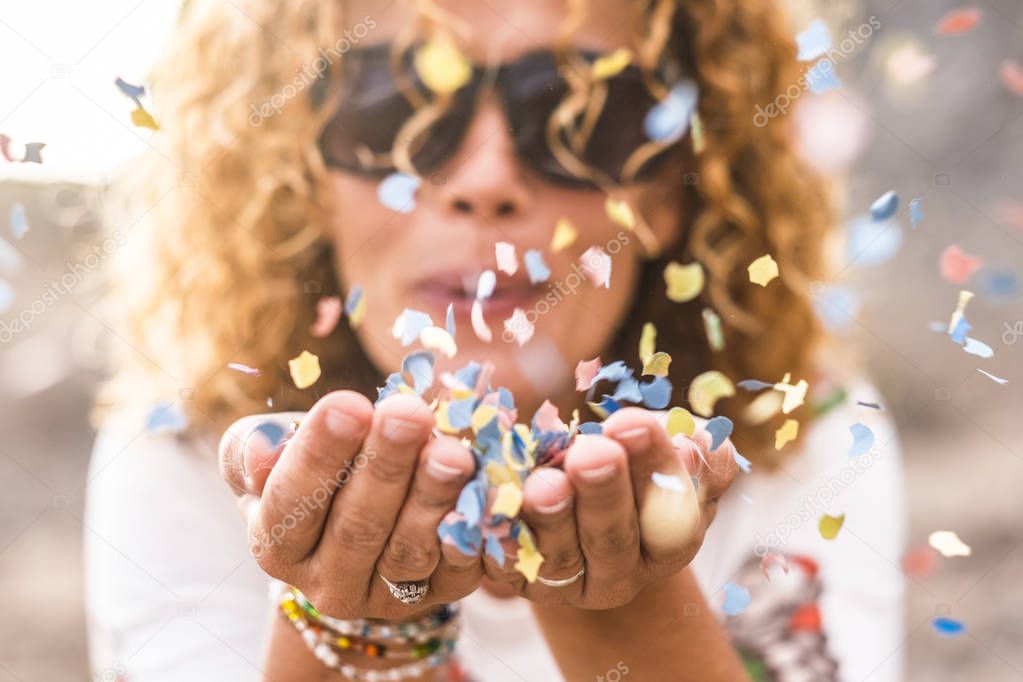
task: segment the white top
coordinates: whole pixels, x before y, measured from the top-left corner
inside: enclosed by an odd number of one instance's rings
[[[903,679],[903,576],[900,569],[905,530],[899,446],[888,414],[856,405],[854,401],[881,402],[872,388],[861,384],[850,391],[850,401],[829,411],[798,437],[805,452],[787,462],[779,473],[742,475],[720,504],[717,517],[692,568],[713,609],[720,610],[726,582],[747,586],[753,597],[745,615],[721,618],[740,647],[775,666],[779,679],[897,682]],[[89,475],[85,541],[87,611],[92,667],[97,679],[149,682],[259,679],[262,638],[270,617],[267,578],[247,552],[243,523],[232,494],[218,472],[215,443],[189,444],[172,436],[108,427],[96,439]],[[481,590],[463,602],[463,632],[457,649],[466,668],[485,682],[562,680],[525,600],[500,600]],[[819,585],[790,558],[791,573],[764,579],[754,555],[767,551],[808,556],[819,566]],[[817,601],[825,637],[789,628],[791,612]],[[846,457],[853,440],[848,427],[862,421],[876,433],[876,449],[855,461]],[[846,516],[844,526],[832,542],[821,538],[817,522],[823,513]],[[817,657],[816,670],[827,670],[833,658],[840,674],[809,675],[801,661]],[[757,654],[756,641],[774,643]]]

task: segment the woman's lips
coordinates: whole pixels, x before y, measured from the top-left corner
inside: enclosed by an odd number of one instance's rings
[[[420,282],[415,288],[415,294],[422,306],[434,315],[435,323],[442,326],[448,304],[453,306],[454,314],[467,320],[476,296],[476,287],[479,277],[474,275],[463,276],[456,273],[429,278]],[[539,286],[531,284],[527,279],[511,278],[498,273],[497,283],[491,296],[482,302],[484,315],[490,325],[510,317],[516,308],[528,309],[540,296],[542,291]]]

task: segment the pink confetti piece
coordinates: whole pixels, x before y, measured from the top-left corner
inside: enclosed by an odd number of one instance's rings
[[[330,335],[337,326],[341,318],[342,310],[342,303],[340,298],[335,296],[321,298],[317,303],[317,318],[310,328],[310,333],[317,338],[324,338]]]
[[[509,275],[514,275],[518,269],[518,261],[515,246],[507,242],[497,242],[495,246],[495,254],[498,270]]]
[[[580,264],[583,270],[590,278],[596,287],[610,288],[611,269],[612,265],[611,257],[599,246],[591,246],[580,258]]]
[[[941,18],[937,24],[935,30],[938,35],[960,35],[968,32],[974,29],[979,23],[982,17],[981,10],[975,7],[965,7],[956,9],[950,11]]]
[[[504,321],[505,334],[512,339],[521,347],[531,339],[535,330],[534,324],[530,323],[524,311],[520,308],[516,308],[510,318]]]
[[[760,566],[762,572],[767,580],[771,579],[770,569],[774,566],[779,566],[785,574],[789,574],[789,567],[784,555],[769,552],[761,559]]]
[[[982,259],[968,254],[957,245],[950,245],[942,254],[940,258],[940,271],[943,278],[951,283],[959,285],[965,284],[983,264]]]
[[[492,342],[492,331],[485,321],[482,307],[482,303],[479,299],[475,299],[472,305],[470,318],[473,331],[479,339],[487,343]]]
[[[262,374],[261,370],[249,366],[241,363],[229,363],[228,368],[256,378]]]
[[[999,74],[1004,85],[1009,91],[1018,96],[1023,96],[1023,68],[1016,62],[1012,60],[1006,60],[1000,65]]]
[[[599,357],[588,361],[580,361],[575,369],[576,391],[584,391],[589,389],[592,385],[595,378],[601,367],[601,361]]]

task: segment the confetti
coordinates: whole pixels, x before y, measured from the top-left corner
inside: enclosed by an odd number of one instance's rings
[[[853,443],[846,456],[851,458],[861,456],[869,452],[875,443],[875,436],[872,430],[868,427],[861,423],[857,423],[850,426],[850,432],[853,438]]]
[[[790,384],[790,375],[786,374],[781,382],[775,384],[774,389],[781,392],[784,397],[781,409],[784,414],[789,414],[804,403],[809,386],[807,380],[801,380],[795,385]]]
[[[652,323],[648,322],[643,325],[638,348],[638,355],[641,362],[645,363],[654,355],[656,348],[656,326]]]
[[[779,272],[778,265],[769,253],[754,260],[748,267],[749,278],[752,283],[765,287],[773,280],[779,276]]]
[[[417,395],[421,396],[434,384],[434,376],[435,356],[427,350],[422,350],[411,353],[403,358],[401,370],[402,375],[407,375],[411,377],[413,382],[413,389]]]
[[[520,511],[523,499],[523,493],[521,487],[515,482],[502,483],[498,488],[497,495],[491,507],[491,514],[498,515],[502,515],[511,518],[515,517]]]
[[[911,223],[911,227],[915,230],[923,219],[922,204],[922,198],[913,198],[909,204],[909,210]]]
[[[725,416],[716,416],[708,421],[704,427],[707,432],[711,434],[712,438],[711,444],[709,450],[712,452],[718,449],[732,433],[733,429],[733,422]]]
[[[825,514],[820,518],[818,527],[821,537],[827,540],[834,540],[844,524],[845,518],[844,514],[837,516],[832,516]]]
[[[924,51],[920,44],[912,40],[905,42],[891,53],[885,61],[885,68],[886,74],[891,82],[898,87],[911,85],[927,77],[935,70],[937,63],[935,56]]]
[[[702,311],[702,317],[704,324],[704,329],[711,349],[718,352],[724,349],[725,341],[720,317],[711,308],[707,308]]]
[[[957,285],[964,285],[983,264],[982,259],[968,254],[957,245],[950,245],[941,255],[939,263],[941,275],[945,280]]]
[[[933,629],[940,635],[948,637],[954,637],[962,634],[966,632],[965,626],[962,622],[946,617],[936,617],[931,621]]]
[[[695,421],[691,413],[686,409],[679,407],[673,407],[668,414],[666,429],[670,438],[680,433],[691,437],[695,431]]]
[[[733,459],[739,467],[744,473],[749,474],[752,472],[752,468],[750,460],[741,455],[737,450],[733,449]]]
[[[878,222],[867,216],[862,216],[849,222],[846,229],[847,233],[845,256],[847,261],[856,263],[861,266],[870,266],[883,263],[891,259],[901,247],[903,239],[903,233],[897,224],[889,222]]]
[[[672,389],[671,381],[664,376],[657,376],[654,380],[647,384],[639,384],[638,387],[642,398],[641,402],[648,408],[657,410],[666,408],[670,401]]]
[[[695,82],[689,79],[680,81],[673,86],[668,95],[648,112],[644,121],[644,130],[647,137],[654,142],[664,145],[670,145],[684,137],[692,124],[699,98],[698,88]]]
[[[533,249],[525,252],[523,259],[528,275],[530,282],[534,284],[545,282],[551,277],[551,270],[544,261],[542,253],[538,250]]]
[[[520,548],[517,551],[517,560],[514,567],[517,570],[526,578],[529,583],[535,582],[537,578],[539,569],[544,560],[541,554],[534,548]]]
[[[396,319],[392,329],[392,336],[401,341],[402,346],[408,346],[418,339],[423,330],[433,326],[432,318],[426,313],[406,308]]]
[[[731,616],[735,616],[741,614],[748,608],[751,599],[749,590],[742,586],[732,583],[727,583],[724,587],[725,597],[722,609],[725,614]]]
[[[261,370],[249,366],[241,363],[233,363],[233,362],[226,365],[231,369],[250,376],[257,377],[262,374]]]
[[[771,567],[778,566],[786,575],[790,571],[786,558],[780,554],[769,552],[760,560],[760,565],[761,571],[767,580],[771,580]]]
[[[898,194],[893,190],[887,192],[876,200],[870,207],[870,214],[872,219],[876,222],[881,222],[886,221],[895,216],[899,207],[900,200]]]
[[[1008,380],[1003,378],[998,377],[982,369],[978,368],[977,371],[992,380],[1001,385],[1006,385],[1008,382]]]
[[[616,75],[625,69],[632,61],[632,54],[630,50],[623,47],[608,55],[602,56],[594,61],[592,65],[592,75],[595,80],[605,80]]]
[[[965,7],[951,10],[940,19],[935,28],[936,33],[940,35],[957,35],[966,33],[972,30],[978,25],[981,20],[982,16],[980,9],[973,7]]]
[[[605,211],[608,216],[614,223],[631,230],[635,228],[636,222],[635,216],[631,208],[628,203],[608,197],[605,202]]]
[[[775,449],[780,450],[787,444],[795,440],[798,437],[799,423],[796,419],[787,419],[782,426],[775,432]]]
[[[960,290],[958,297],[957,306],[950,319],[947,332],[951,335],[955,334],[957,329],[965,319],[965,310],[971,300],[974,296],[973,292],[966,290]],[[961,340],[956,343],[964,343]]]
[[[172,434],[181,433],[188,429],[189,423],[187,418],[177,405],[171,402],[159,402],[152,407],[146,418],[145,429],[151,433],[168,433]]]
[[[453,305],[453,303],[449,303],[446,312],[445,329],[450,336],[454,338],[456,334],[456,329]]]
[[[798,60],[803,61],[811,61],[827,53],[832,48],[832,40],[826,23],[822,20],[816,19],[803,31],[795,36],[798,48]]]
[[[506,333],[510,335],[520,347],[526,344],[532,337],[535,330],[534,325],[530,323],[524,311],[519,308],[515,308],[511,317],[503,322]]]
[[[718,399],[735,395],[734,387],[730,379],[719,371],[712,370],[703,373],[694,378],[689,388],[688,399],[693,411],[697,414],[704,417],[711,417]]]
[[[378,188],[378,199],[383,206],[399,213],[410,213],[416,208],[416,201],[415,196],[421,184],[421,178],[404,173],[396,172],[383,179]]]
[[[555,227],[555,231],[550,246],[551,250],[556,253],[572,245],[576,240],[578,233],[576,229],[568,219],[563,218],[558,221]]]
[[[667,377],[669,369],[672,359],[670,355],[664,352],[656,352],[647,359],[643,366],[642,373],[645,376]]]
[[[825,58],[818,61],[805,72],[805,79],[810,90],[815,94],[822,94],[839,89],[843,86],[842,82],[835,71],[835,65],[830,59]]]
[[[348,316],[349,324],[353,329],[357,328],[362,322],[365,316],[366,308],[366,302],[363,290],[361,286],[356,285],[349,294],[344,305],[344,313]]]
[[[657,487],[662,489],[681,493],[688,492],[683,479],[676,475],[671,475],[654,472],[651,476],[651,480]]]
[[[481,340],[487,343],[492,342],[492,332],[484,318],[482,306],[482,302],[478,299],[473,302],[470,314],[471,325],[475,335]]]
[[[317,338],[324,338],[330,335],[336,327],[340,320],[343,309],[340,298],[335,296],[321,298],[317,302],[317,314],[316,319],[310,327],[310,334]]]
[[[10,215],[10,230],[12,235],[15,240],[21,240],[29,229],[29,224],[24,206],[20,203],[14,203],[11,208]]]
[[[577,365],[575,370],[576,390],[581,391],[588,390],[594,383],[595,379],[601,368],[601,362],[599,358],[588,361],[580,361]]]
[[[884,409],[879,403],[873,402],[856,401],[857,405],[880,411]]]
[[[610,288],[610,283],[612,263],[611,257],[599,246],[591,246],[580,258],[580,266],[597,288],[598,287]]]
[[[915,548],[906,553],[902,560],[902,566],[906,573],[913,577],[920,578],[925,578],[931,574],[937,562],[938,554],[929,546],[923,545]]]
[[[300,389],[304,389],[309,387],[316,383],[321,374],[321,370],[318,357],[304,349],[298,356],[288,361],[290,375],[296,387]]]
[[[131,99],[141,99],[145,94],[145,87],[129,83],[118,76],[115,80],[114,84],[125,96]]]
[[[415,53],[414,64],[416,71],[425,85],[439,95],[450,95],[466,85],[472,77],[472,65],[448,36],[438,36],[431,39]]]
[[[7,134],[0,134],[0,153],[7,162],[36,163],[42,163],[41,152],[46,145],[45,143],[35,142],[29,143],[22,145],[15,143]]]
[[[0,272],[9,273],[17,273],[21,268],[21,255],[13,246],[4,239],[0,239]]]
[[[486,270],[481,274],[477,284],[476,299],[481,301],[490,298],[494,291],[496,286],[496,274],[491,270]]]
[[[736,384],[737,387],[750,392],[760,391],[769,388],[773,388],[774,384],[757,380],[743,380]]]
[[[140,101],[145,95],[145,87],[131,84],[119,77],[114,80],[115,85],[122,94],[133,101],[136,107],[131,113],[130,118],[134,126],[155,130],[159,130],[159,126],[151,114],[145,108]]]
[[[495,254],[498,270],[509,275],[514,275],[518,269],[518,263],[515,246],[507,242],[497,242],[495,245]]]
[[[451,334],[444,328],[431,326],[420,331],[419,338],[420,343],[426,348],[440,352],[448,358],[454,357],[457,353],[457,346]]]
[[[1023,96],[1023,68],[1017,62],[1010,60],[1006,60],[1000,65],[999,72],[1000,77],[1003,83],[1008,90],[1015,95],[1019,96]]]
[[[135,126],[145,128],[156,131],[160,129],[158,124],[150,113],[140,106],[131,112],[130,119]]]
[[[993,358],[994,351],[989,345],[974,338],[967,337],[963,349],[967,353],[985,359]]]
[[[667,296],[672,302],[683,303],[695,299],[701,292],[705,284],[705,277],[703,269],[699,263],[693,263],[686,266],[672,261],[666,266],[663,274],[667,289]]]
[[[928,540],[929,545],[939,552],[947,558],[971,556],[972,552],[972,548],[962,541],[954,531],[935,531],[930,534]]]
[[[706,139],[702,119],[698,111],[694,111],[691,117],[690,125],[692,132],[693,152],[696,156],[702,154],[706,147]]]

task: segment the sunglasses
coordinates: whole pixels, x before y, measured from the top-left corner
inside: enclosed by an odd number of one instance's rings
[[[603,104],[595,111],[585,101],[554,134],[560,155],[551,148],[548,126],[552,116],[572,93],[566,78],[561,75],[557,56],[552,51],[536,51],[495,67],[474,66],[470,82],[452,95],[441,111],[409,141],[408,157],[419,174],[429,174],[455,155],[469,127],[481,94],[494,91],[500,96],[518,158],[540,178],[562,186],[593,189],[599,181],[622,184],[650,179],[680,141],[665,144],[653,143],[644,132],[644,122],[650,110],[659,104],[641,68],[631,65],[611,77],[598,82],[586,99],[597,96]],[[396,59],[389,44],[351,50],[343,57],[340,105],[320,135],[319,146],[327,166],[365,176],[382,177],[396,171],[393,154],[398,136],[423,104],[431,104],[436,97],[419,77],[413,64],[414,46]],[[581,51],[580,56],[592,64],[600,54]]]

